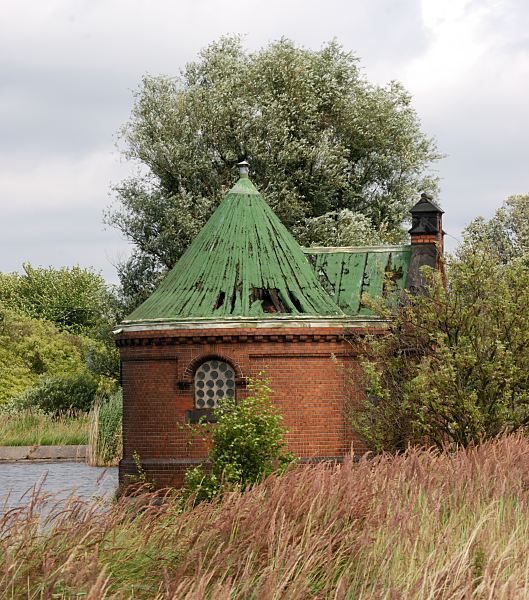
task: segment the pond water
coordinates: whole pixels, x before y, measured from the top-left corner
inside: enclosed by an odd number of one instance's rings
[[[53,494],[55,502],[64,500],[73,494],[84,500],[100,497],[111,499],[117,488],[118,480],[118,467],[101,468],[97,467],[90,467],[84,463],[64,461],[58,462],[41,462],[21,461],[9,463],[0,463],[0,512],[29,503],[33,490],[39,490],[45,494]]]

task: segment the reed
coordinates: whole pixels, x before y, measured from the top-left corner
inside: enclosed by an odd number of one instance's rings
[[[116,465],[121,457],[122,441],[122,393],[119,391],[104,399],[97,398],[95,402],[89,417],[87,463],[92,466],[107,466]]]
[[[529,440],[518,434],[454,453],[412,449],[400,456],[386,455],[354,464],[298,466],[280,476],[274,475],[245,492],[227,492],[222,499],[185,509],[173,491],[161,505],[155,495],[121,499],[112,505],[85,503],[74,499],[39,518],[40,497],[36,495],[28,507],[9,511],[0,521],[0,587],[9,598],[116,598],[241,599],[388,599],[520,599],[529,597],[529,555],[526,549],[529,531]]]
[[[0,414],[0,446],[61,445],[78,445],[87,443],[88,435],[88,415],[81,412],[71,412],[57,416],[51,416],[35,409],[27,409],[14,412]]]

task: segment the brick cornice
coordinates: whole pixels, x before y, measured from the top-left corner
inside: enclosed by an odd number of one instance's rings
[[[370,334],[383,333],[384,327],[378,327],[348,329],[344,328],[298,329],[274,329],[268,330],[250,328],[246,329],[208,330],[181,330],[129,332],[124,332],[116,336],[115,341],[118,347],[174,346],[179,345],[233,343],[278,343],[282,344],[297,343],[323,343],[336,342],[349,337],[360,337]]]

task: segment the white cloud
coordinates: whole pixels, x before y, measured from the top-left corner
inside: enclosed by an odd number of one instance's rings
[[[398,78],[410,89],[427,133],[438,137],[440,150],[449,156],[437,167],[441,176],[447,230],[457,235],[466,222],[479,213],[491,214],[507,194],[529,192],[527,143],[529,124],[526,114],[529,97],[529,15],[524,0],[318,0],[261,0],[239,5],[227,0],[46,0],[6,0],[0,4],[0,199],[2,205],[0,269],[13,269],[27,259],[45,264],[92,264],[111,274],[110,261],[127,248],[115,231],[104,231],[101,222],[111,180],[117,182],[131,169],[119,161],[113,150],[113,136],[131,112],[132,92],[145,72],[174,74],[204,46],[224,33],[244,33],[246,45],[253,50],[284,35],[315,49],[334,36],[361,58],[367,77],[380,84]]]

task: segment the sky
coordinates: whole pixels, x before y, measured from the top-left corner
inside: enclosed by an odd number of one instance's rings
[[[119,232],[103,224],[103,211],[113,202],[111,187],[138,168],[124,160],[116,146],[118,129],[129,119],[135,90],[144,74],[176,75],[185,64],[195,59],[200,49],[227,33],[243,34],[245,47],[253,51],[283,36],[314,50],[334,38],[360,58],[364,73],[371,82],[383,85],[394,79],[402,82],[411,94],[424,131],[435,138],[445,158],[434,166],[441,179],[441,195],[448,248],[454,248],[464,226],[478,214],[489,218],[509,195],[529,193],[529,5],[526,0],[255,0],[246,3],[221,0],[0,0],[0,272],[20,270],[24,261],[43,266],[89,266],[101,272],[108,281],[117,282],[115,267],[131,250]]]

